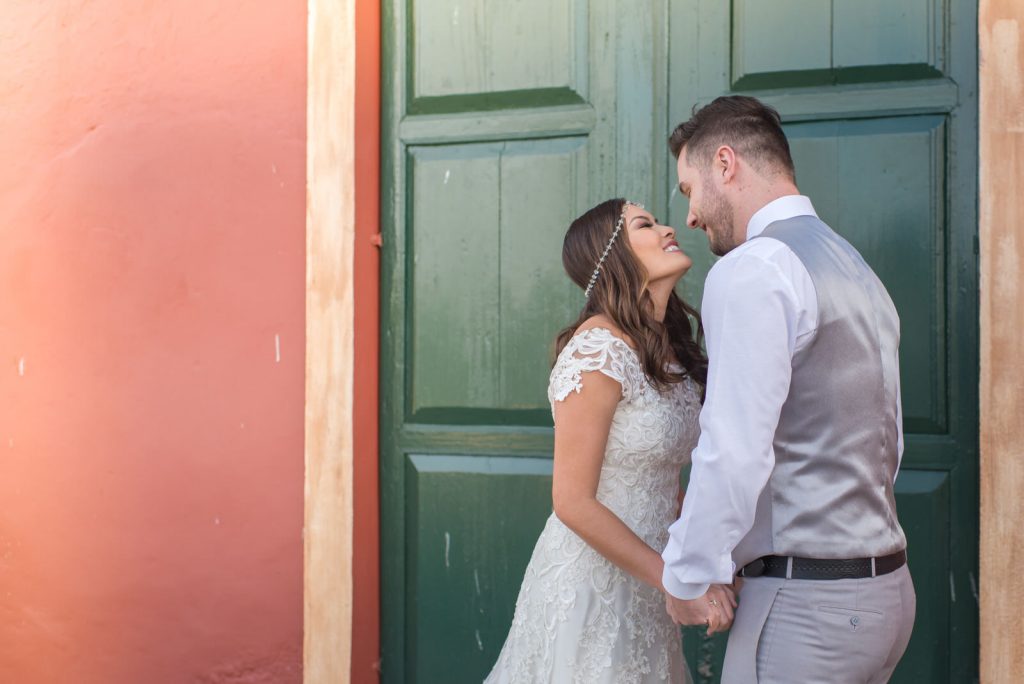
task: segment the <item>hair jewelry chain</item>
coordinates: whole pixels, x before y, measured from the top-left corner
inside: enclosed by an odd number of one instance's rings
[[[640,209],[644,209],[643,205],[639,203],[626,200],[623,205],[618,221],[589,281],[585,291],[585,298],[589,299],[604,262],[612,247],[614,242],[624,226],[627,208],[630,206],[634,206]]]

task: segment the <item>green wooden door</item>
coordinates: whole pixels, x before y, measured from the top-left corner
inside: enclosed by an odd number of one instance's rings
[[[388,682],[479,682],[495,661],[511,622],[514,601],[531,549],[551,508],[550,485],[552,434],[546,389],[553,335],[579,312],[584,297],[561,271],[561,242],[570,220],[600,199],[622,193],[653,206],[665,206],[669,193],[664,141],[667,128],[667,2],[656,2],[642,10],[632,4],[590,0],[413,0],[385,2],[384,204],[384,318],[382,361],[383,681]]]
[[[685,120],[692,107],[723,93],[751,93],[778,108],[791,142],[800,190],[811,197],[821,217],[858,247],[888,287],[902,319],[901,370],[906,448],[896,492],[918,598],[917,622],[912,640],[893,682],[971,682],[977,678],[977,470],[976,79],[976,5],[963,0],[738,0],[683,0],[672,3],[669,101],[670,121]],[[707,640],[695,632],[683,641],[697,681],[718,681],[724,639]],[[683,285],[687,297],[697,299],[710,262],[703,234],[689,234],[682,243],[690,254],[701,255]],[[672,226],[684,224],[686,199],[670,201]]]
[[[637,199],[682,227],[686,204],[674,191],[674,170],[664,142],[668,132],[692,107],[724,92],[754,92],[781,109],[793,142],[800,183],[825,219],[855,242],[888,284],[903,318],[903,375],[908,447],[898,491],[920,598],[918,627],[901,681],[970,681],[976,669],[976,517],[975,72],[973,9],[966,3],[901,0],[773,2],[744,1],[697,0],[630,3],[607,0],[409,0],[384,3],[384,226],[382,366],[383,678],[385,682],[475,682],[485,676],[506,637],[518,584],[550,505],[551,423],[545,396],[552,337],[581,308],[582,294],[564,277],[560,262],[561,238],[571,218],[603,198],[622,195]],[[718,681],[722,643],[687,634],[688,658],[698,681]],[[682,288],[695,303],[710,260],[703,237],[683,231],[686,246],[698,263]]]

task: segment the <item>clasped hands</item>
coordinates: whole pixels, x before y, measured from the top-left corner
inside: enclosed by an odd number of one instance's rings
[[[709,635],[728,630],[733,622],[735,610],[737,606],[736,595],[740,586],[735,585],[712,585],[704,595],[692,600],[679,599],[666,592],[665,593],[667,611],[677,625],[707,625]]]

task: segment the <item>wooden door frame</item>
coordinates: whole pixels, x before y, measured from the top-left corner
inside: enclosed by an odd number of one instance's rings
[[[354,248],[355,244],[355,97],[355,0],[308,0],[307,121],[306,316],[304,538],[304,682],[347,682],[351,669],[353,570],[352,566],[354,426],[355,314]]]
[[[379,330],[380,4],[369,0],[308,0],[307,49],[306,364],[305,378],[304,675],[305,682],[352,682],[364,684],[379,681],[380,624],[379,601],[378,368]]]
[[[1020,613],[1024,605],[1024,580],[1017,557],[1024,541],[1021,523],[1024,518],[1024,466],[1021,449],[1024,439],[1024,354],[1019,340],[1024,324],[1024,206],[1019,194],[1024,184],[1024,92],[1020,74],[1024,72],[1024,8],[1018,0],[981,0],[979,7],[979,173],[980,383],[980,682],[1020,681],[1024,674],[1024,644],[1021,640]]]
[[[379,302],[379,260],[370,242],[379,234],[380,60],[379,4],[363,0],[309,0],[307,111],[307,251],[304,590],[304,680],[308,682],[365,681],[365,663],[375,663],[379,649],[378,390]],[[1012,0],[980,0],[979,45],[981,54],[992,56],[979,62],[980,416],[981,468],[980,638],[982,682],[1024,674],[1024,645],[1010,626],[1017,624],[1024,579],[1014,565],[1014,550],[1024,543],[1024,532],[1016,523],[1024,517],[1024,470],[1017,452],[1024,441],[1024,397],[1014,389],[1024,385],[1024,354],[1016,340],[1024,326],[1024,275],[1005,263],[1024,263],[1024,238],[1007,240],[1007,231],[1024,232],[1024,208],[1014,190],[1024,186],[1019,112],[1024,110],[1024,92],[1014,86],[1013,75],[1024,72],[1023,44],[1024,8]]]

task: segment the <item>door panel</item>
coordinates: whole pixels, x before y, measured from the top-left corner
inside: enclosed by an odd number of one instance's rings
[[[949,472],[905,469],[899,477],[896,485],[897,504],[901,521],[908,539],[908,553],[917,596],[917,611],[913,637],[893,681],[916,682],[971,681],[952,677],[948,671],[954,631],[951,627],[951,608],[956,598],[952,579],[954,570],[950,555],[951,493]],[[961,595],[961,602],[970,597]],[[962,643],[956,647],[963,650]]]
[[[738,90],[931,78],[942,76],[944,66],[944,28],[949,14],[943,0],[838,0],[828,3],[817,0],[783,0],[767,3],[756,0],[736,0],[733,4],[731,48],[731,86]]]
[[[499,323],[502,357],[499,380],[501,407],[519,411],[531,410],[539,423],[548,424],[550,420],[545,383],[536,380],[545,377],[550,367],[552,351],[551,324],[569,320],[578,315],[580,304],[579,290],[560,269],[550,267],[552,256],[561,254],[564,230],[575,217],[574,211],[588,195],[586,170],[588,163],[584,138],[507,142],[503,160],[501,182],[503,188],[517,188],[516,193],[504,193],[501,211],[500,229],[501,317]]]
[[[578,91],[576,62],[586,54],[576,51],[581,46],[577,34],[580,24],[586,21],[585,4],[566,0],[519,0],[514,3],[489,2],[485,0],[429,1],[412,2],[412,44],[414,48],[414,75],[412,83],[416,98],[549,88]]]
[[[945,372],[934,372],[945,365],[945,337],[934,332],[945,329],[945,291],[946,233],[944,203],[945,191],[945,116],[911,116],[795,124],[787,127],[801,191],[811,197],[822,219],[837,229],[859,250],[886,285],[901,317],[901,371],[905,428],[910,432],[943,434],[947,429]]]
[[[562,233],[558,226],[567,226],[586,191],[586,138],[579,137],[473,144],[411,147],[408,153],[412,176],[411,265],[411,397],[410,421],[456,423],[483,418],[516,420],[542,424],[550,422],[543,383],[535,382],[545,374],[550,361],[550,322],[568,320],[579,308],[578,290],[555,266],[561,249]]]
[[[836,0],[833,4],[833,68],[839,71],[861,69],[858,80],[890,80],[897,73],[904,77],[934,77],[942,74],[944,27],[948,18],[947,3],[942,0]]]
[[[391,55],[402,54],[403,64],[393,63],[397,72],[396,83],[404,88],[402,114],[469,112],[586,102],[587,98],[590,55],[588,26],[592,15],[587,0],[521,0],[515,3],[499,3],[482,0],[410,0],[406,3],[393,2],[386,9],[394,20],[401,16],[402,25],[392,23],[385,28],[403,45]]]
[[[500,284],[497,270],[490,268],[499,255],[497,240],[479,225],[496,225],[499,213],[498,196],[500,144],[444,146],[410,151],[413,181],[412,198],[413,216],[431,217],[434,222],[428,226],[412,221],[412,335],[411,396],[413,413],[456,406],[467,408],[496,405],[499,351],[496,338]],[[453,341],[438,324],[463,334]],[[457,269],[463,276],[458,280],[445,276]],[[483,335],[464,335],[473,328],[483,331]],[[456,357],[460,362],[455,369],[451,363]]]
[[[830,75],[832,50],[831,33],[832,14],[830,4],[814,0],[783,0],[779,2],[766,3],[760,0],[737,0],[734,4],[734,14],[732,32],[732,83],[734,87],[745,87],[752,84],[780,84],[787,81],[793,84],[827,79]],[[779,49],[775,37],[789,33],[793,16],[799,16],[805,35],[803,40],[795,41],[786,49]]]
[[[494,662],[511,624],[515,598],[509,587],[518,587],[539,531],[550,511],[550,460],[545,458],[517,458],[470,455],[409,455],[406,466],[408,494],[406,512],[409,535],[406,554],[409,583],[405,597],[407,618],[410,624],[408,666],[411,675],[407,681],[452,682],[481,680]]]

